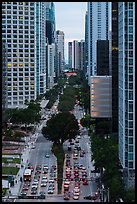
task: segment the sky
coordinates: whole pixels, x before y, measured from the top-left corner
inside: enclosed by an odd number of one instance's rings
[[[68,42],[72,42],[74,40],[78,40],[78,41],[83,39],[84,41],[85,31],[85,16],[87,8],[87,2],[54,2],[55,8],[55,14],[56,26],[56,30],[60,30],[64,32],[65,38],[65,62],[68,58]]]

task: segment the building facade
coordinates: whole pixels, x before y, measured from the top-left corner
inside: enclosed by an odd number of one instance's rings
[[[123,175],[125,182],[127,188],[131,187],[135,187],[135,131],[135,2],[119,2],[118,5],[118,38],[119,56],[118,54],[119,60],[118,69],[119,91],[119,110],[118,108],[119,114],[119,157],[121,164],[123,168]]]
[[[78,42],[79,41],[75,40],[72,42],[72,66],[73,70],[78,70],[79,68],[79,47]]]
[[[8,63],[7,64],[8,60],[8,53],[7,55],[8,48],[6,44],[4,43],[2,43],[2,124],[4,125],[6,122],[7,121],[6,110],[8,106],[8,88],[7,84],[8,86],[7,79],[7,69],[8,65],[7,67]]]
[[[87,24],[88,30],[88,84],[90,85],[91,76],[93,76],[97,74],[97,52],[97,40],[108,40],[109,19],[109,2],[88,2],[88,26]]]
[[[112,83],[112,77],[110,76],[92,76],[91,77],[90,95],[91,97],[91,117],[94,118],[102,118],[100,119],[106,118],[108,119],[112,117],[112,109],[111,111],[112,105],[111,107],[112,100],[112,96],[111,98],[112,92],[112,87],[111,89]]]
[[[97,76],[105,75],[109,75],[109,40],[97,40],[97,72],[96,70]]]
[[[112,2],[111,8],[112,16],[112,27],[111,44],[111,65],[112,83],[112,132],[114,133],[118,133],[118,2]]]
[[[85,46],[84,50],[85,48],[84,57],[84,74],[87,79],[88,73],[87,74],[88,66],[88,13],[86,10],[85,21]]]
[[[56,73],[57,77],[58,78],[63,71],[64,69],[65,62],[64,49],[64,32],[59,30],[57,31],[56,32],[56,47],[57,67]]]
[[[83,70],[84,72],[84,60],[85,46],[85,41],[84,40],[80,40],[82,41],[78,42],[79,48],[79,64],[78,68],[79,70]]]
[[[55,70],[55,44],[54,43],[50,45],[48,45],[48,88],[51,89],[53,88],[54,84]]]
[[[72,67],[72,42],[68,42],[68,63],[70,70]]]
[[[46,66],[45,57],[45,16],[44,11],[45,7],[45,3],[33,2],[2,2],[2,38],[4,42],[8,44],[8,108],[24,107],[25,100],[35,100],[40,93],[45,91],[45,87],[40,87],[40,81],[45,86],[45,81],[40,80],[46,80],[45,70]]]

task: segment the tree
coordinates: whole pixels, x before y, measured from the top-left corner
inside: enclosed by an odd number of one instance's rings
[[[50,120],[47,121],[47,126],[42,128],[42,133],[44,136],[45,137],[54,142],[57,144],[63,144],[63,142],[69,138],[76,138],[74,137],[78,134],[79,130],[78,122],[76,120],[74,115],[69,112],[63,112],[53,116]]]

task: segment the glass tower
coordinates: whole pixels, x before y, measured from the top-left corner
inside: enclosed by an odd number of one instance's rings
[[[119,80],[119,156],[123,169],[123,173],[125,182],[127,187],[134,186],[135,182],[135,3],[131,2],[119,2],[118,5],[118,12],[119,16],[118,23],[118,36],[119,58],[119,74],[118,72]]]

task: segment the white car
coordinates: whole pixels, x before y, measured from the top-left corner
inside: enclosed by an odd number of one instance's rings
[[[79,187],[75,186],[74,188],[74,192],[80,192],[80,191]]]
[[[73,195],[73,199],[76,200],[80,199],[79,198],[79,196],[77,195]]]
[[[33,184],[38,184],[38,180],[36,179],[34,179],[33,182]]]
[[[77,139],[80,139],[81,138],[79,134],[77,137]]]
[[[79,196],[80,194],[80,192],[74,192],[73,195]]]
[[[47,185],[48,184],[44,181],[41,182],[41,187],[46,187]]]
[[[50,183],[54,183],[54,179],[51,179],[50,177],[49,182]]]
[[[48,153],[44,156],[47,158],[51,157],[50,156]]]
[[[38,184],[34,183],[33,183],[31,187],[32,188],[38,188]]]

